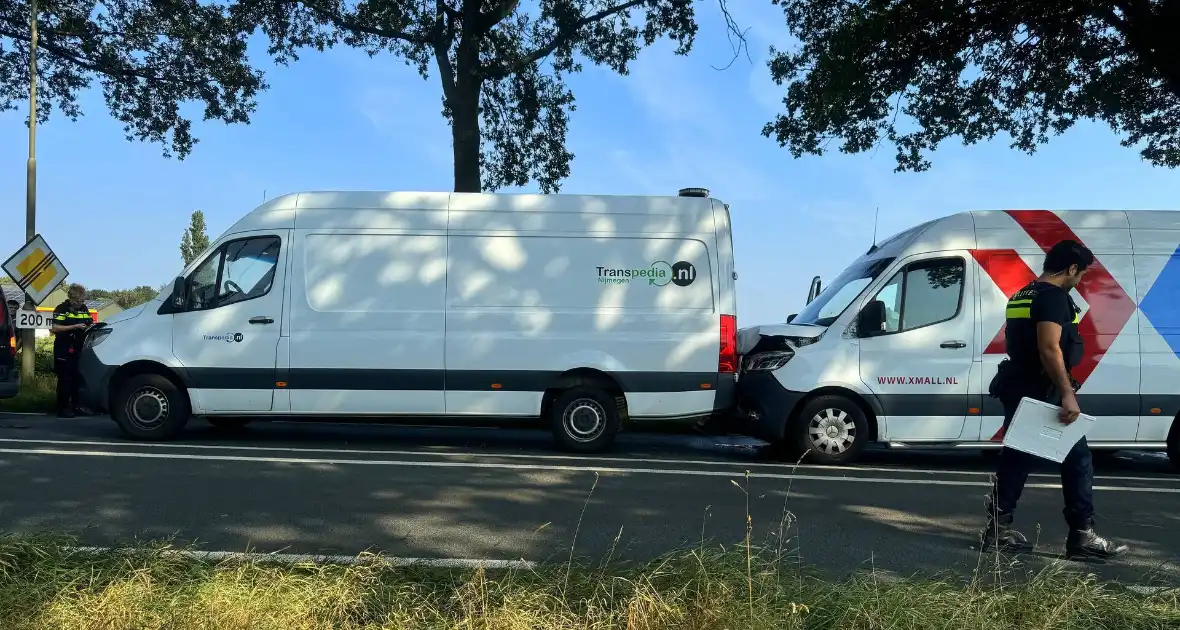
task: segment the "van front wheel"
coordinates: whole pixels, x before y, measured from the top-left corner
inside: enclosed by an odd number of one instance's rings
[[[593,453],[603,451],[613,442],[619,426],[619,415],[618,406],[614,398],[604,391],[592,388],[578,387],[560,393],[553,402],[550,413],[551,428],[557,445],[564,450],[582,453]]]
[[[167,440],[173,438],[183,429],[190,415],[187,398],[171,380],[156,374],[140,374],[131,377],[119,388],[112,411],[112,417],[126,435],[134,439],[147,440]]]
[[[868,422],[862,409],[853,401],[839,395],[827,395],[817,397],[806,404],[792,423],[788,435],[791,446],[799,452],[806,452],[803,463],[842,464],[852,462],[858,457],[868,440]]]

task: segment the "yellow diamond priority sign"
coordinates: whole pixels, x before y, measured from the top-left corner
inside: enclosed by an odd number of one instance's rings
[[[68,271],[40,235],[37,235],[3,264],[3,269],[24,292],[39,306],[68,276]]]

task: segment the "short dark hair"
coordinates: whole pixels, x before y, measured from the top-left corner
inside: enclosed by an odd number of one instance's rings
[[[1060,273],[1065,272],[1073,265],[1077,265],[1080,270],[1085,270],[1094,263],[1095,257],[1091,250],[1075,240],[1063,240],[1054,245],[1046,254],[1043,265],[1043,271],[1047,273]]]

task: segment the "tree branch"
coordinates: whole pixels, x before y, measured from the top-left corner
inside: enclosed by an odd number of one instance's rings
[[[743,49],[746,51],[747,60],[752,63],[752,59],[750,56],[746,34],[751,28],[741,29],[737,22],[733,17],[725,0],[718,0],[719,7],[726,25],[727,33],[733,54],[731,59],[724,67],[719,67],[713,66],[715,70],[725,70],[732,66],[740,55]]]
[[[479,18],[477,26],[477,31],[481,34],[486,34],[500,22],[514,12],[519,5],[519,0],[501,0],[497,5],[490,10],[485,12],[481,12]]]
[[[371,26],[364,25],[347,19],[342,15],[335,11],[324,9],[304,0],[300,3],[321,18],[342,29],[389,39],[394,39],[420,45],[427,45],[432,43],[428,35],[415,34],[407,31],[393,31]]]
[[[1124,13],[1121,19],[1111,8],[1104,12],[1107,22],[1120,31],[1124,36],[1130,48],[1151,66],[1155,69],[1161,79],[1173,95],[1180,97],[1180,69],[1176,68],[1175,59],[1176,51],[1180,48],[1174,44],[1174,34],[1165,28],[1160,28],[1161,23],[1168,24],[1173,21],[1155,13],[1150,2],[1143,0],[1124,0],[1113,3]],[[1173,0],[1161,8],[1175,12],[1175,16],[1180,16],[1177,2]]]
[[[550,42],[525,55],[515,63],[507,63],[491,68],[482,68],[483,75],[490,79],[500,79],[513,74],[553,53],[558,47],[572,39],[580,29],[584,27],[643,4],[648,0],[631,0],[622,4],[607,8],[588,16],[583,17],[564,28],[560,29]]]
[[[436,0],[436,19],[432,31],[432,45],[442,84],[444,97],[449,104],[455,93],[456,85],[454,70],[449,58],[450,45],[454,37],[454,23],[455,17],[454,10],[446,5],[446,0]]]
[[[143,70],[106,66],[102,62],[79,56],[58,45],[55,41],[53,31],[43,31],[39,29],[38,52],[45,52],[52,56],[73,64],[83,69],[99,74],[115,77],[135,78],[160,83],[181,85],[196,89],[204,89],[205,84],[195,81],[173,80],[156,75]],[[31,42],[30,35],[0,29],[0,36],[27,43]]]

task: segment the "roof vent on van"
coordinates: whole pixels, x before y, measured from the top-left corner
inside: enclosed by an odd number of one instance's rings
[[[678,196],[683,197],[696,197],[705,198],[709,197],[709,190],[705,188],[683,188],[678,191]]]

